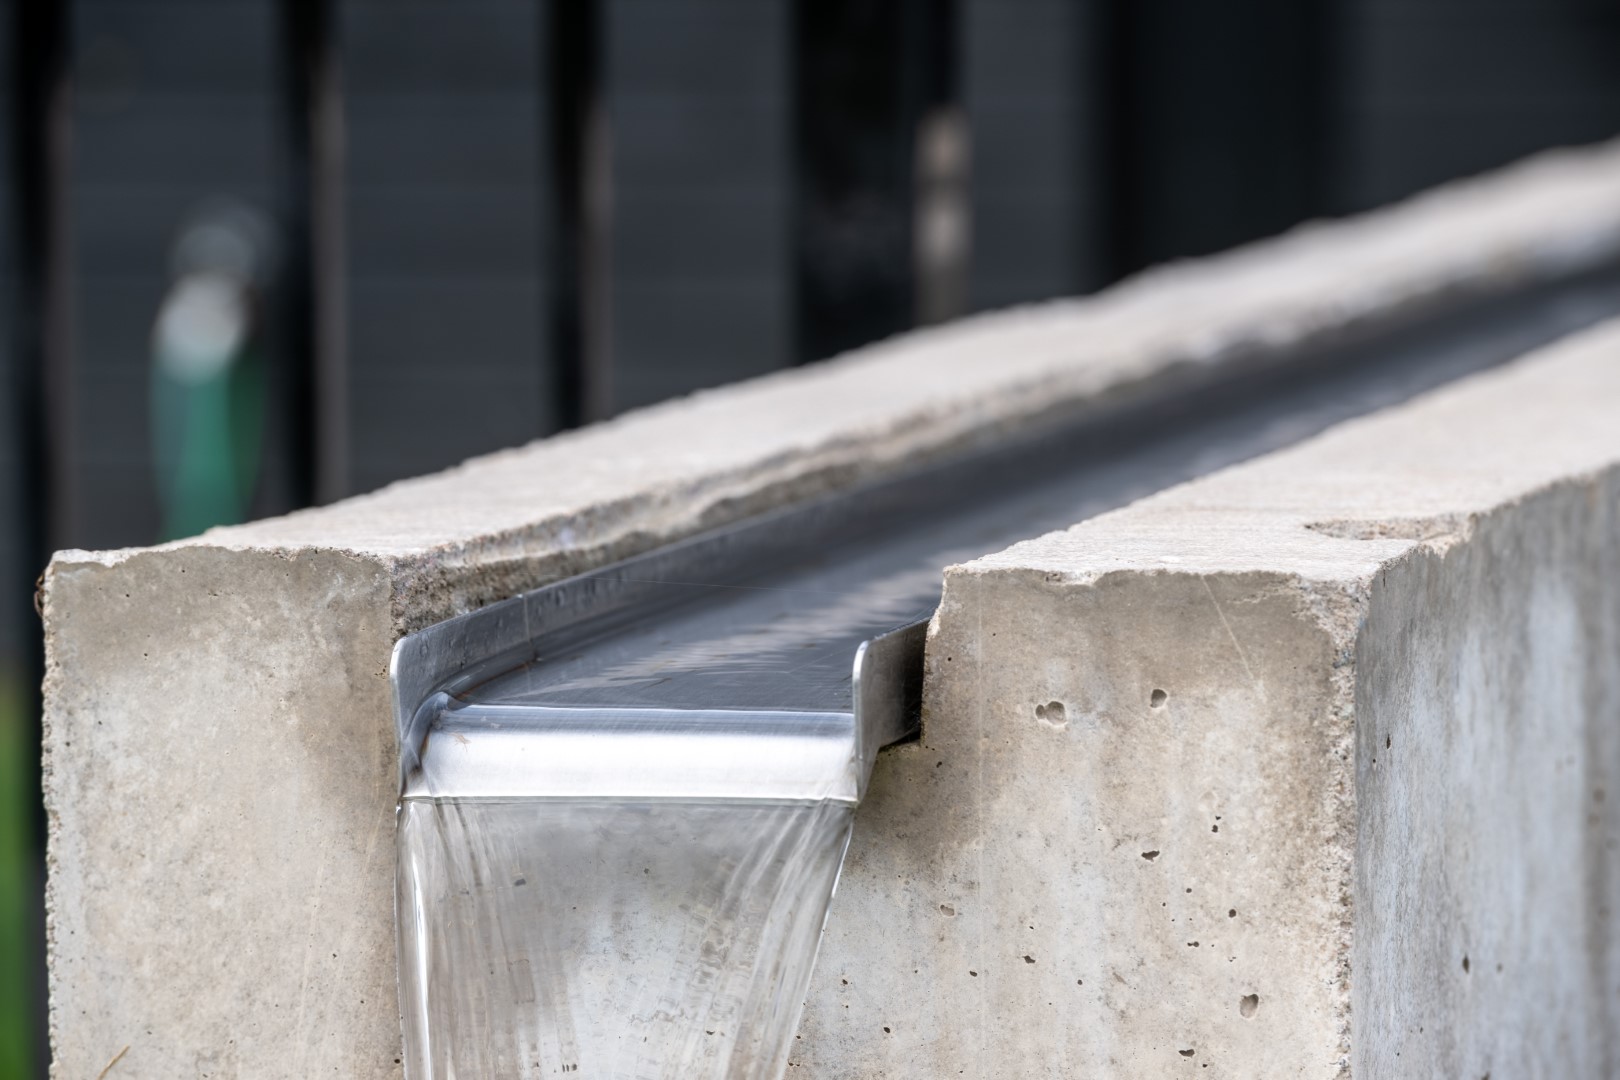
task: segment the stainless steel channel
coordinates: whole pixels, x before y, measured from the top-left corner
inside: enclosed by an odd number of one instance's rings
[[[860,489],[760,516],[446,621],[400,640],[391,667],[403,784],[416,764],[427,728],[442,712],[473,706],[508,708],[734,710],[860,713],[871,750],[914,731],[920,683],[920,632],[938,602],[942,567],[1087,518],[1161,489],[1303,439],[1340,421],[1380,409],[1457,378],[1509,361],[1543,344],[1620,312],[1620,269],[1607,267],[1529,290],[1471,297],[1302,351],[1255,355],[1242,376],[1149,397],[1071,425],[1055,419],[1043,430]]]

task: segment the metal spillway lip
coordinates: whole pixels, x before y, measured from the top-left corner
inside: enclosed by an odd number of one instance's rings
[[[613,641],[611,630],[689,605],[693,578],[736,577],[741,561],[716,554],[743,547],[756,559],[805,518],[802,507],[666,548],[505,601],[402,639],[391,662],[403,798],[511,797],[808,800],[859,801],[879,750],[918,732],[924,622],[914,619],[859,641],[851,650],[840,640],[796,668],[822,677],[793,685],[779,706],[749,706],[748,697],[777,674],[763,669],[709,691],[706,701],[654,694],[651,701],[594,703],[576,689],[559,704],[545,699],[546,675],[564,671],[580,649]],[[849,674],[842,681],[826,677],[840,667]],[[655,690],[667,676],[649,680]]]
[[[549,798],[688,799],[857,802],[859,789],[854,716],[848,713],[766,713],[659,710],[524,710],[475,706],[443,714],[428,736],[420,767],[407,779],[404,798],[532,797],[539,791]]]

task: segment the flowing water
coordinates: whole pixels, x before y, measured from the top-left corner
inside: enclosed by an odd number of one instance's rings
[[[513,787],[568,791],[565,774],[594,760],[623,761],[610,744],[566,745],[591,724],[568,725],[552,722],[465,720],[435,727],[422,768],[408,785],[399,810],[397,908],[407,1076],[412,1080],[511,1080],[562,1075],[621,1080],[778,1080],[785,1068],[822,929],[850,834],[854,803],[821,777],[807,790],[822,797],[758,798],[772,768],[769,754],[751,770],[753,782],[730,786],[690,781],[738,726],[700,717],[678,730],[638,728],[629,737],[671,744],[644,760],[678,782],[667,788],[637,783],[634,762],[620,770],[626,796],[511,794]],[[828,717],[818,743],[836,753],[850,729],[847,717]],[[785,748],[780,761],[818,773],[814,745]],[[541,770],[521,766],[531,754],[548,762]],[[692,797],[683,786],[727,795]],[[488,779],[516,761],[505,780]]]

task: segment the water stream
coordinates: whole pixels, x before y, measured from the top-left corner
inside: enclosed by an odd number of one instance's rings
[[[505,710],[449,709],[430,733],[422,764],[408,780],[399,816],[397,908],[407,1076],[413,1080],[511,1080],[564,1075],[615,1080],[775,1080],[782,1076],[851,828],[855,800],[847,779],[854,724],[846,715],[752,716],[742,713],[581,715],[569,710]],[[754,759],[738,772],[736,751],[746,743]],[[799,732],[780,739],[759,738],[765,730]]]

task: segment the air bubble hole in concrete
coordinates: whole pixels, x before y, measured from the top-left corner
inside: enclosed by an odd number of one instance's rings
[[[1161,708],[1166,704],[1168,697],[1167,692],[1161,689],[1156,688],[1152,690],[1150,697],[1150,707],[1156,709]]]
[[[1043,705],[1037,704],[1034,711],[1037,719],[1053,727],[1063,727],[1067,723],[1065,706],[1060,702],[1056,701],[1050,701]]]
[[[1260,1000],[1258,994],[1249,994],[1242,997],[1239,1004],[1240,1015],[1244,1018],[1252,1018],[1257,1010]]]

